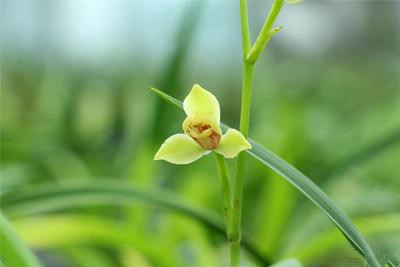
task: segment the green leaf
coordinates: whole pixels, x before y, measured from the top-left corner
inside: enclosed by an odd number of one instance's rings
[[[351,245],[364,257],[369,265],[373,267],[380,267],[380,265],[376,259],[374,254],[362,235],[360,233],[347,214],[320,188],[310,179],[294,167],[267,149],[250,139],[249,140],[252,145],[252,149],[247,151],[250,155],[279,174],[295,187],[321,209],[332,221],[338,228]],[[178,100],[154,88],[149,88],[155,93],[163,99],[181,109],[182,109],[182,103]],[[226,130],[228,126],[221,123],[222,128]]]
[[[183,111],[184,111],[183,106],[183,102],[178,100],[159,90],[153,87],[148,88],[154,93],[164,100],[171,104],[172,104],[179,108]]]
[[[249,140],[253,147],[253,149],[247,152],[252,156],[278,173],[294,186],[315,204],[328,216],[339,229],[345,237],[358,252],[365,257],[368,263],[372,266],[380,266],[368,244],[345,212],[320,188],[306,176],[288,163],[254,141]]]
[[[343,241],[334,229],[331,229],[327,231],[320,234],[308,242],[304,244],[302,244],[300,248],[294,251],[284,254],[294,256],[300,260],[304,263],[310,262],[311,260],[323,255],[328,251],[332,251],[342,245]],[[370,216],[368,217],[355,219],[355,221],[364,234],[370,235],[386,233],[396,233],[400,231],[400,213],[392,213],[385,215]]]
[[[95,183],[91,182],[82,182],[80,181],[62,184],[49,184],[31,188],[25,191],[6,195],[2,197],[2,209],[9,215],[20,216],[46,212],[68,208],[72,206],[84,206],[98,204],[126,205],[137,202],[150,204],[168,211],[173,211],[187,215],[193,218],[223,235],[225,235],[225,229],[223,221],[219,215],[201,208],[196,207],[172,193],[165,190],[145,189],[135,187],[131,184],[119,183],[114,180],[101,180],[97,179]],[[253,257],[264,265],[268,265],[272,262],[256,250],[257,249],[243,236],[243,246]]]
[[[32,267],[38,267],[42,266],[39,262],[36,257],[30,249],[20,239],[17,234],[14,230],[12,226],[3,215],[4,214],[0,213],[0,232],[1,252],[0,254],[1,262],[5,264],[5,266]]]

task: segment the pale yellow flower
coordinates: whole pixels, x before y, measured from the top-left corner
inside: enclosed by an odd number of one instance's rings
[[[182,125],[184,133],[172,135],[161,146],[154,158],[156,160],[164,160],[176,164],[188,164],[213,151],[217,152],[227,158],[232,158],[237,156],[243,150],[251,149],[251,145],[241,133],[234,129],[228,129],[224,135],[220,127],[220,108],[219,103],[214,95],[196,83],[189,94],[185,99],[183,103],[184,110],[187,116]]]

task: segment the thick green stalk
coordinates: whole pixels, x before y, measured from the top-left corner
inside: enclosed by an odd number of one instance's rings
[[[231,245],[231,266],[237,266],[239,262],[240,256],[241,223],[242,206],[244,179],[246,152],[241,152],[238,157],[236,177],[234,189],[233,204],[232,226]],[[253,74],[253,65],[248,63],[249,62],[243,61],[243,71],[242,100],[241,117],[240,130],[245,137],[248,138],[249,122],[250,116],[251,90]]]
[[[223,156],[219,154],[214,152],[218,173],[221,181],[221,190],[223,198],[223,213],[226,227],[226,231],[228,240],[232,239],[231,238],[231,227],[232,205],[232,200],[230,186],[229,175],[225,160]]]
[[[246,61],[247,54],[251,46],[251,40],[248,19],[247,4],[247,0],[240,0],[240,13],[242,36],[242,48],[243,52],[242,57],[243,66],[242,79],[242,97],[240,123],[240,130],[247,139],[249,129],[250,111],[251,93],[253,73],[253,65]],[[242,205],[243,185],[245,162],[246,155],[243,151],[238,157],[237,171],[236,176],[233,199],[232,230],[230,247],[231,257],[231,266],[233,267],[238,266],[240,259],[241,222]]]
[[[261,31],[256,40],[254,44],[248,52],[246,59],[250,63],[254,64],[263,51],[268,42],[274,34],[276,34],[282,27],[278,27],[271,29],[283,5],[284,0],[275,0],[271,9],[265,21]]]
[[[263,27],[253,47],[251,47],[251,39],[249,27],[247,5],[247,0],[240,0],[240,15],[242,38],[242,64],[243,68],[242,75],[242,97],[240,121],[240,131],[247,139],[249,131],[250,114],[251,108],[251,96],[254,64],[270,39],[281,28],[275,28],[271,33],[271,28],[279,13],[283,4],[283,0],[275,0],[273,5],[267,17]],[[236,177],[234,188],[232,218],[231,226],[232,228],[230,248],[231,254],[231,267],[239,266],[240,258],[241,223],[242,206],[244,179],[246,160],[246,153],[241,152],[238,157]]]
[[[231,267],[235,267],[239,266],[240,258],[240,243],[238,242],[233,243],[233,241],[230,245],[230,252],[231,260],[230,258],[231,266]]]
[[[251,46],[251,41],[249,25],[248,18],[247,4],[247,0],[240,0],[240,20],[241,24],[242,42],[242,48],[244,59],[246,59],[246,56]]]

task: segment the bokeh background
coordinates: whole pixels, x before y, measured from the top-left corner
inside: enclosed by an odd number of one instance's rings
[[[220,100],[223,121],[238,128],[240,107],[241,45],[238,1],[5,1],[1,2],[1,196],[18,196],[19,192],[47,186],[61,187],[67,183],[98,184],[105,180],[113,184],[136,188],[163,189],[185,202],[217,214],[221,214],[220,186],[212,156],[206,157],[190,165],[179,166],[153,161],[153,155],[166,137],[181,130],[183,114],[151,93],[147,88],[154,86],[182,100],[195,82],[214,93]],[[400,82],[400,1],[309,1],[284,7],[276,24],[284,28],[270,43],[256,66],[253,95],[250,136],[279,155],[310,177],[347,211],[382,261],[400,256]],[[32,248],[46,266],[139,266],[227,266],[228,247],[224,236],[192,217],[141,202],[119,205],[85,204],[84,198],[79,205],[42,212],[28,211],[11,213],[3,209],[24,241]],[[253,160],[248,160],[244,205],[243,226],[246,236],[263,257],[273,260],[296,257],[307,267],[360,266],[360,258],[320,210],[283,179]],[[268,1],[249,1],[249,12],[253,41],[272,3]],[[263,266],[244,250],[244,266]],[[228,160],[233,172],[235,160]]]

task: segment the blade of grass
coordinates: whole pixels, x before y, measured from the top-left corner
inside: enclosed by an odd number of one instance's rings
[[[148,203],[168,211],[173,211],[184,214],[206,225],[207,227],[225,235],[225,227],[219,215],[201,208],[196,207],[181,199],[172,193],[165,190],[157,189],[144,189],[135,187],[130,184],[118,183],[114,180],[99,180],[94,183],[82,182],[65,183],[64,185],[54,184],[42,185],[25,191],[6,195],[2,197],[2,208],[9,216],[16,216],[27,215],[46,212],[68,208],[72,206],[84,206],[97,204],[120,205],[137,202]],[[249,240],[244,237],[243,246],[254,258],[265,266],[271,264],[270,260],[264,256],[253,246]]]
[[[1,252],[0,254],[1,262],[5,264],[5,266],[32,267],[38,267],[42,266],[34,254],[24,243],[18,236],[14,230],[12,226],[4,216],[0,212],[0,232]]]
[[[379,267],[380,265],[376,259],[374,254],[364,238],[353,223],[349,217],[329,196],[310,179],[298,170],[288,163],[267,149],[258,144],[254,141],[250,139],[249,140],[253,148],[247,152],[256,159],[279,174],[295,187],[322,210],[338,228],[353,247],[355,249],[364,257],[369,265],[373,267]],[[183,110],[182,103],[178,100],[154,88],[149,89],[168,102]],[[229,127],[224,124],[220,124],[225,131]]]

